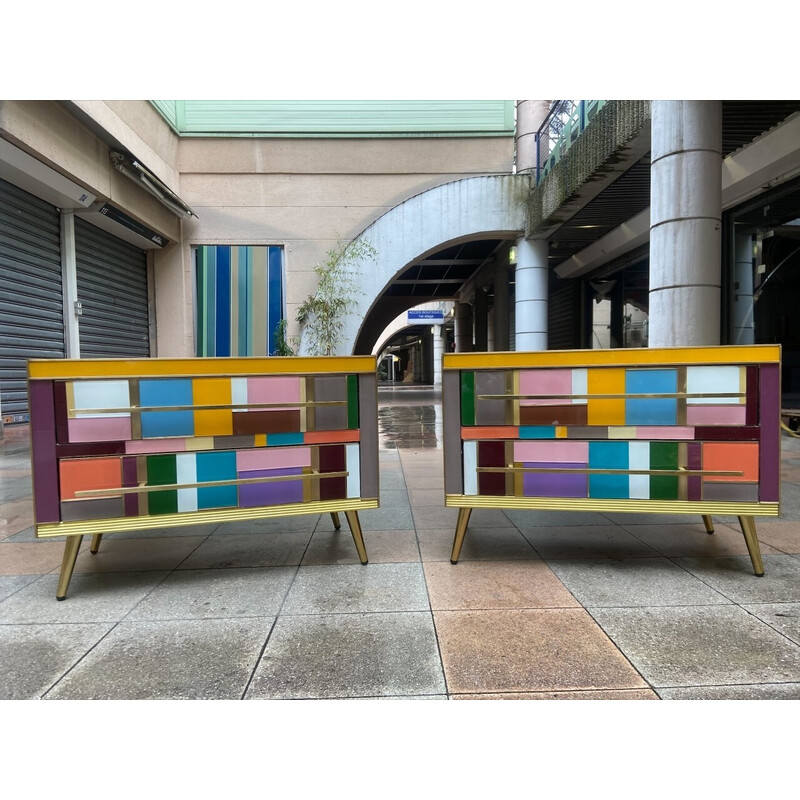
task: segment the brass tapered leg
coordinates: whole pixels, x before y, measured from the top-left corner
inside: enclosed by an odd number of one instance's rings
[[[362,564],[367,564],[368,560],[360,524],[357,511],[346,511],[345,515],[351,530],[356,548],[358,552],[359,558]]]
[[[711,517],[712,516],[704,515],[702,517],[707,533],[712,534],[714,533],[713,521]]]
[[[94,534],[92,538],[91,546],[90,547],[90,552],[95,555],[98,551],[103,534]]]
[[[739,520],[754,570],[755,575],[759,577],[764,576],[764,568],[757,536],[755,522],[753,516],[738,516]]]
[[[450,559],[452,564],[456,564],[458,561],[472,509],[463,507],[459,509],[457,524],[453,546]]]
[[[67,537],[56,595],[56,600],[64,600],[66,597],[67,590],[75,565],[80,547],[83,539],[83,535],[73,535]]]
[[[341,528],[340,520],[338,512],[331,512],[331,518],[335,529],[338,530]]]

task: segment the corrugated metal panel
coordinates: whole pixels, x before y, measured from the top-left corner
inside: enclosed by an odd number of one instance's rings
[[[177,101],[173,100],[151,100],[150,102],[169,123],[174,128],[178,131]]]
[[[60,215],[56,208],[5,181],[0,180],[0,322],[0,389],[2,393],[2,414],[5,419],[24,420],[27,415],[27,358],[59,358],[65,355],[62,294],[60,240]]]
[[[514,135],[514,102],[507,100],[205,100],[180,100],[176,101],[153,101],[154,105],[182,135],[252,135],[337,136],[470,135]]]
[[[150,357],[146,252],[80,219],[75,218],[75,228],[78,300],[82,303],[82,313],[79,323],[80,357]]]

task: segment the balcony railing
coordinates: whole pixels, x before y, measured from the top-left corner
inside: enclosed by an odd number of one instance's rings
[[[550,112],[536,133],[536,186],[550,172],[569,149],[607,101],[603,100],[560,100],[552,101]]]

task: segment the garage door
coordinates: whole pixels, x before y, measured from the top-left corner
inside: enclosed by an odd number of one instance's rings
[[[28,419],[27,385],[27,358],[60,358],[65,356],[60,247],[60,214],[56,208],[5,181],[0,180],[0,329],[0,384],[2,416],[5,422],[20,422]]]

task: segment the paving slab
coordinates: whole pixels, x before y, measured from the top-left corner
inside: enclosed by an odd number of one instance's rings
[[[570,559],[597,558],[656,557],[658,553],[636,537],[616,526],[568,526],[570,527],[548,527],[522,528],[521,532],[541,557],[547,559],[566,558]]]
[[[580,512],[558,511],[526,509],[506,509],[504,512],[507,518],[518,528],[547,527],[573,527],[593,525],[600,525],[609,526],[609,519],[602,514],[591,512]]]
[[[69,587],[66,600],[56,601],[58,575],[45,575],[23,587],[0,603],[0,624],[67,623],[90,622],[115,622],[121,620],[151,591],[170,573],[163,571],[103,573],[73,575]]]
[[[540,557],[525,537],[514,528],[473,528],[471,524],[467,530],[460,554],[458,564],[474,561],[509,560],[517,560],[540,561]],[[455,518],[452,525],[444,528],[428,529],[416,529],[423,561],[450,561],[455,533]]]
[[[350,614],[279,617],[249,688],[245,699],[268,699],[356,697],[442,695],[446,691],[430,612]]]
[[[630,689],[628,690],[587,691],[582,690],[559,692],[551,692],[482,694],[455,694],[450,697],[454,700],[587,700],[591,701],[602,700],[659,700],[658,695],[651,689]]]
[[[321,566],[300,566],[282,609],[282,615],[414,611],[430,610],[421,563],[409,564],[384,564]]]
[[[647,688],[644,680],[584,609],[517,609],[488,611],[434,611],[434,619],[449,692],[454,694],[580,690],[594,690]]]
[[[126,619],[131,620],[188,619],[276,616],[279,611],[296,571],[296,567],[266,567],[250,569],[184,570],[172,573],[132,610]]]
[[[206,539],[177,567],[182,570],[262,567],[299,565],[311,536],[311,531],[300,533],[268,534],[256,536],[250,534],[216,533]]]
[[[359,511],[359,519],[362,531],[379,530],[411,529],[415,526],[410,507],[384,507]],[[342,527],[346,526],[346,521],[342,519]]]
[[[20,589],[42,576],[34,574],[28,575],[22,575],[0,576],[0,601],[12,595]]]
[[[714,534],[708,534],[702,524],[636,525],[625,525],[624,529],[649,546],[660,555],[671,557],[718,557],[732,555],[747,555],[748,551],[744,537],[737,523],[735,528],[714,519],[715,530]],[[778,552],[762,541],[761,550],[764,555]]]
[[[0,625],[0,700],[17,700],[38,699],[111,629],[111,624],[35,624],[31,625]]]
[[[731,601],[668,559],[656,557],[652,558],[620,559],[552,560],[548,566],[583,606],[590,608],[598,606],[623,606],[700,605],[727,604]]]
[[[223,523],[217,526],[213,535],[217,536],[299,533],[312,533],[322,518],[330,519],[330,515],[308,514],[304,514],[268,519],[242,520]]]
[[[578,603],[547,565],[538,561],[493,562],[489,561],[459,563],[455,566],[447,562],[430,562],[423,565],[431,604],[433,610],[564,607],[577,607]]]
[[[678,688],[659,689],[659,694],[663,700],[800,700],[800,683],[788,683],[784,684],[768,684],[729,686],[688,687]]]
[[[182,537],[168,537],[141,539],[116,539],[113,535],[102,538],[98,552],[93,554],[88,548],[90,537],[84,537],[82,548],[75,565],[75,574],[84,573],[157,570],[173,570],[206,540],[205,536]]]
[[[620,649],[653,687],[709,686],[800,681],[800,648],[738,606],[675,607],[652,608],[593,608],[590,613]]]
[[[766,623],[796,643],[800,645],[800,603],[765,603],[761,604],[750,604],[741,606],[747,611]]]
[[[274,618],[252,618],[246,619],[121,622],[68,674],[46,695],[44,699],[152,699],[233,700],[241,698],[273,624]]]
[[[800,561],[791,555],[763,555],[765,575],[761,577],[754,576],[752,564],[748,556],[740,556],[720,558],[680,558],[675,562],[736,603],[781,602],[800,602]]]
[[[420,554],[414,530],[397,530],[395,531],[364,531],[363,535],[369,563],[373,564],[380,563],[420,562]],[[345,521],[339,531],[316,531],[313,535],[302,561],[302,565],[345,564],[355,564],[360,562],[349,527]]]

